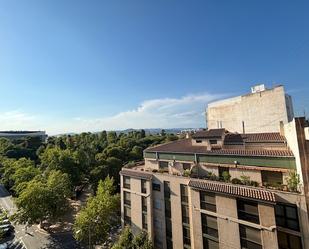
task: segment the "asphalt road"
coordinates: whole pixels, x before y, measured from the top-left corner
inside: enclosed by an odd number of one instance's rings
[[[29,227],[25,231],[25,226],[21,225],[14,225],[15,229],[15,235],[13,239],[12,238],[12,243],[11,248],[14,249],[73,249],[77,249],[81,248],[76,242],[71,233],[48,234],[40,229],[36,225]],[[16,207],[11,196],[10,195],[3,185],[0,185],[0,204],[2,208],[6,209],[11,215],[16,211]]]

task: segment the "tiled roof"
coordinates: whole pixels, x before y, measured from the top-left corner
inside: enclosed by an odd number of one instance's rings
[[[198,131],[194,134],[191,136],[194,138],[221,138],[224,133],[225,133],[225,129],[209,129],[211,130],[203,131]]]
[[[285,142],[286,140],[284,136],[283,136],[278,132],[274,132],[272,133],[255,133],[241,134],[242,138],[246,141],[244,142]]]
[[[274,133],[250,133],[246,134],[230,133],[226,134],[225,137],[224,143],[227,144],[243,144],[244,142],[249,143],[283,143],[286,141],[285,137],[276,132],[272,132]]]
[[[203,180],[190,180],[189,185],[191,187],[200,190],[210,191],[213,192],[236,196],[252,199],[257,200],[274,203],[276,202],[275,194],[272,192],[267,190],[256,188],[247,187],[234,184],[223,183],[211,181]]]
[[[191,140],[192,139],[183,139],[172,142],[147,148],[144,152],[155,152],[170,153],[174,153],[193,154],[191,153],[210,155],[224,155],[247,156],[251,156],[272,157],[293,157],[293,153],[288,149],[280,150],[262,150],[230,149],[223,149],[209,150],[204,146],[193,146]]]
[[[141,179],[147,179],[147,180],[151,179],[152,175],[151,173],[147,173],[142,171],[136,170],[132,170],[122,169],[120,172],[121,175],[128,176]]]

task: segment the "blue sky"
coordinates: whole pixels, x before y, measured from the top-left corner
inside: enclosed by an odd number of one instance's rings
[[[296,114],[301,115],[305,109],[309,114],[309,14],[309,1],[228,0],[224,1],[210,0],[197,1],[165,0],[96,1],[58,0],[31,1],[1,0],[0,8],[0,130],[10,129],[40,129],[52,134],[68,132],[94,131],[108,129],[170,127],[205,127],[203,113],[208,101],[224,97],[247,93],[252,85],[263,82],[269,87],[276,84],[284,84],[287,91],[293,96]]]

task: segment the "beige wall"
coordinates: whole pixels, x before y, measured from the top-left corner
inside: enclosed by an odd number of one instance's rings
[[[246,133],[265,132],[279,132],[280,128],[280,120],[287,124],[290,116],[293,116],[292,112],[293,108],[291,105],[291,101],[286,101],[286,97],[283,86],[279,86],[259,93],[249,94],[208,104],[207,115],[207,123],[209,129],[218,128],[225,128],[229,131],[243,133],[242,121],[244,121]],[[218,121],[222,123],[223,127],[218,127]]]

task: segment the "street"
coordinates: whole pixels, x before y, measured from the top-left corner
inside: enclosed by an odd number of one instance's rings
[[[10,248],[15,249],[68,249],[81,248],[76,242],[71,233],[65,232],[67,233],[49,234],[41,229],[39,229],[38,225],[29,226],[26,231],[24,225],[14,225],[15,229],[15,236],[13,240],[12,239],[12,244]],[[7,210],[10,215],[16,211],[16,207],[13,201],[12,197],[4,187],[3,185],[0,185],[0,204],[3,209]]]

